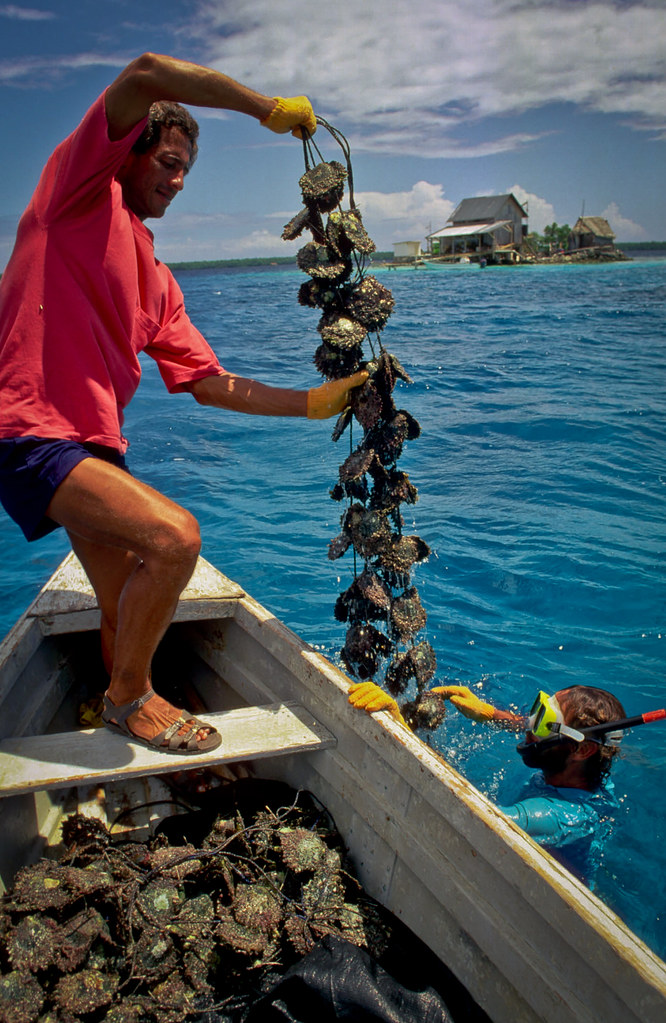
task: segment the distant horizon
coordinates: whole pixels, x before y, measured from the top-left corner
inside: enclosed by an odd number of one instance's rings
[[[230,257],[205,260],[169,260],[165,261],[170,268],[175,270],[213,267],[213,265],[232,264],[239,266],[246,265],[296,265],[296,254],[288,256],[264,257],[258,256]],[[666,240],[660,241],[653,240],[649,242],[615,242],[615,248],[636,251],[653,249],[666,251]],[[373,259],[382,260],[393,256],[393,249],[377,251],[372,254]]]

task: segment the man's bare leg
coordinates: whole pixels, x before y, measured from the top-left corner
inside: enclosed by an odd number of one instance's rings
[[[103,641],[108,662],[109,648],[113,644],[112,673],[107,695],[114,705],[128,704],[150,689],[150,666],[154,652],[172,618],[179,596],[193,572],[200,547],[199,529],[196,521],[187,511],[117,467],[98,459],[90,458],[79,463],[58,488],[48,509],[49,516],[66,528],[99,599],[103,617]],[[174,722],[176,710],[160,697],[155,697],[127,720],[133,733],[150,739]]]

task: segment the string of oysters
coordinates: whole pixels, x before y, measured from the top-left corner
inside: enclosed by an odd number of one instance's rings
[[[340,658],[355,679],[370,680],[404,701],[400,709],[410,728],[436,729],[444,717],[444,702],[427,688],[436,671],[436,655],[430,642],[418,638],[428,619],[410,574],[414,565],[427,559],[431,549],[419,535],[405,535],[401,505],[415,505],[419,491],[397,464],[405,443],[420,436],[420,424],[406,409],[395,406],[396,381],[413,382],[398,360],[383,344],[381,333],[395,306],[392,293],[367,271],[375,245],[363,226],[361,213],[355,203],[349,146],[343,135],[321,118],[316,118],[342,149],[346,163],[325,160],[311,138],[304,139],[305,172],[299,181],[304,207],[284,228],[282,238],[291,242],[308,230],[312,238],[297,252],[297,265],[309,277],[299,288],[298,303],[322,312],[317,328],[322,340],[314,354],[314,363],[324,379],[335,380],[366,368],[369,379],[353,392],[350,406],[338,419],[331,438],[336,442],[348,431],[350,452],[339,467],[339,479],[331,491],[332,499],[345,503],[340,534],[329,543],[328,557],[334,561],[353,551],[353,580],[335,601],[335,619],[348,624]],[[360,441],[354,444],[354,428],[363,432]],[[347,187],[348,208],[342,208]]]

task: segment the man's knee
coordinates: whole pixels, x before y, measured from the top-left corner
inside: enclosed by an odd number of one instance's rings
[[[156,556],[163,558],[173,565],[180,562],[185,566],[195,563],[201,549],[201,536],[198,522],[193,515],[184,509],[180,508],[165,520],[156,528],[153,540],[153,545]]]

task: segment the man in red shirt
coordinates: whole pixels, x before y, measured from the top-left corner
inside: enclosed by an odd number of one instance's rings
[[[200,547],[199,525],[190,513],[125,471],[122,413],[139,384],[139,351],[154,357],[170,392],[189,391],[198,403],[253,414],[323,418],[337,414],[348,404],[350,389],[364,381],[364,372],[305,391],[276,388],[226,372],[186,314],[180,289],[167,268],[154,257],[152,235],[143,221],[164,215],[196,156],[197,124],[179,102],[247,113],[275,132],[314,133],[317,123],[307,98],[268,98],[213,70],[165,56],[145,54],[129,64],[87,113],[78,129],[54,151],[18,227],[16,247],[0,283],[0,499],[31,541],[62,525],[94,588],[101,608],[102,649],[110,678],[103,717],[108,727],[166,752],[205,752],[221,743],[217,731],[174,707],[151,690],[150,662],[195,566]]]

